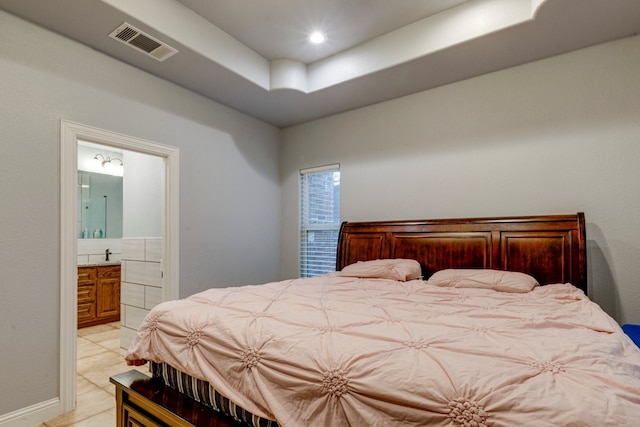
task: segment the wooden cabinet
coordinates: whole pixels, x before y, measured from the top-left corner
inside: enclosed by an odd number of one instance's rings
[[[96,290],[97,268],[91,267],[78,267],[78,294],[77,299],[78,311],[77,315],[78,321],[78,328],[85,326],[89,326],[96,318]]]
[[[121,269],[120,265],[107,265],[105,266],[94,266],[78,267],[78,328],[116,321],[120,321],[120,275]]]

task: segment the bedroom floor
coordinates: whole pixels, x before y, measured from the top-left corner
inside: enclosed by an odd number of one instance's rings
[[[114,386],[108,381],[111,375],[131,369],[124,361],[125,350],[120,348],[120,322],[108,323],[78,330],[77,346],[78,350],[77,371],[78,369],[76,410],[43,423],[40,427],[60,427],[67,426],[90,427],[100,427],[115,425],[116,420]],[[147,366],[140,366],[139,370],[148,374]]]

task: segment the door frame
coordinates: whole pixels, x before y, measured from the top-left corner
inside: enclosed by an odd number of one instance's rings
[[[60,409],[62,414],[75,409],[77,381],[77,238],[76,234],[77,212],[77,144],[79,139],[85,141],[164,158],[165,167],[163,227],[162,280],[163,300],[178,299],[179,292],[179,149],[177,148],[62,119],[60,126],[61,155],[60,160],[60,298]]]

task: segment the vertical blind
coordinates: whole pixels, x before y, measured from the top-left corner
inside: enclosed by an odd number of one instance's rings
[[[340,224],[340,176],[339,164],[300,171],[300,277],[312,277],[335,271],[337,243]]]

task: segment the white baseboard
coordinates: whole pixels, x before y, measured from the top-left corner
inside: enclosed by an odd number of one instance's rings
[[[60,402],[59,398],[55,398],[48,401],[42,402],[4,415],[0,415],[0,427],[35,427],[40,425],[44,422],[60,415]]]

